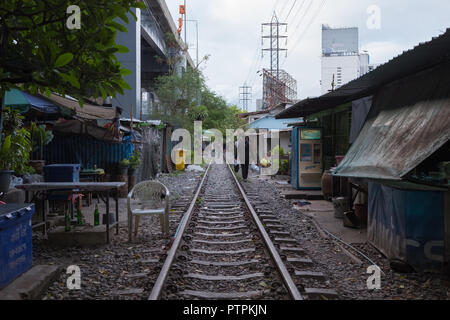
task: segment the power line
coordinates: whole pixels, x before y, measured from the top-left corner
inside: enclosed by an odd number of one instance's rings
[[[289,2],[289,0],[286,0],[286,1],[283,7],[279,13],[279,14],[281,18],[283,11],[284,13],[284,10]]]
[[[262,60],[262,59],[261,55],[257,54],[260,52],[260,39],[258,36],[257,44],[254,57],[253,58],[252,63],[250,67],[249,72],[246,79],[246,83],[249,83],[251,87],[254,83],[256,79],[257,75],[256,71],[260,68]],[[274,0],[273,6],[269,16],[268,18],[269,20],[271,16],[273,11],[277,8],[280,3],[280,1],[278,0]]]
[[[297,0],[295,0],[291,8],[288,13],[288,14],[284,20],[284,21],[288,21],[288,19],[291,13],[297,2]]]
[[[298,16],[306,1],[307,0],[303,0],[299,7],[298,8],[294,16],[293,17],[291,22],[287,21],[289,23],[294,22],[297,16]]]
[[[294,46],[291,50],[293,53],[303,38],[306,34],[310,27],[313,23],[317,17],[324,7],[326,3],[327,0],[322,0],[322,2],[313,17],[310,21],[303,33],[301,34]],[[286,61],[285,59],[284,63]]]
[[[314,1],[315,0],[310,0],[309,4],[306,9],[304,13],[299,21],[299,22],[296,26],[294,30],[294,33],[292,34],[295,34],[297,30],[298,30],[302,23],[303,23],[304,19],[308,13]]]

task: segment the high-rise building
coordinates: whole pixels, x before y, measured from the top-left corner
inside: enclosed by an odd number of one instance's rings
[[[358,28],[331,28],[326,25],[322,25],[322,68],[321,93],[325,94],[338,88],[370,71],[369,64],[369,55],[367,52],[359,53],[359,43]]]

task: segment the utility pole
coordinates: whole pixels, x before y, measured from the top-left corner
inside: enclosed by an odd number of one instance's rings
[[[246,83],[244,85],[239,88],[239,95],[240,103],[242,107],[243,111],[247,112],[252,101],[252,87],[249,86],[248,87]]]
[[[186,0],[184,0],[184,6],[185,10],[184,17],[184,28],[185,34],[184,41],[187,46],[187,28],[186,21],[187,19],[186,14],[187,16]]]
[[[199,41],[198,24],[198,20],[185,20],[188,22],[195,22],[196,26],[196,66],[198,69],[199,63]]]

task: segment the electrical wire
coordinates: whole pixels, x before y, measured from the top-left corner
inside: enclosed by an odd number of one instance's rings
[[[280,18],[281,17],[283,12],[284,12],[284,10],[289,2],[289,0],[286,0],[285,4],[284,5],[279,13]]]
[[[295,34],[301,25],[303,23],[304,19],[308,13],[311,8],[312,4],[313,4],[314,0],[310,0],[309,4],[306,9],[304,13],[298,23],[294,29],[293,35],[294,34]]]
[[[298,0],[295,0],[285,19],[284,20],[284,21],[288,21],[288,19],[290,15]]]
[[[300,35],[295,42],[295,43],[294,47],[290,50],[291,53],[295,52],[295,50],[301,42],[306,34],[310,27],[313,23],[317,17],[324,7],[326,3],[327,0],[322,0],[322,2],[310,21],[305,30]],[[282,66],[286,62],[287,58],[286,60],[284,60]]]

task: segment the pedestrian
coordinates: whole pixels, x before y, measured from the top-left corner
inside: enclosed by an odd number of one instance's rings
[[[249,136],[245,137],[245,159],[244,164],[241,165],[242,171],[242,175],[245,182],[247,181],[249,166],[250,161],[249,160]]]
[[[234,148],[234,170],[237,174],[239,171],[238,154],[238,141],[235,141]]]

